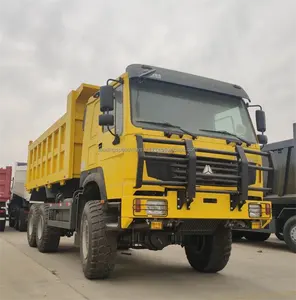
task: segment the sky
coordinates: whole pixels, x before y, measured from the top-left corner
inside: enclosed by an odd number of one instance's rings
[[[118,1],[80,0],[0,0],[0,167],[13,164],[17,161],[26,161],[28,142],[37,138],[62,115],[66,112],[66,104],[67,94],[83,82],[98,85],[105,84],[107,78],[118,76],[124,72],[127,65],[134,63],[148,64],[195,74],[237,84],[246,90],[253,103],[262,105],[266,113],[267,123],[267,135],[270,142],[292,138],[292,125],[296,120],[296,17],[296,1],[292,0],[275,1],[271,0],[182,0]]]

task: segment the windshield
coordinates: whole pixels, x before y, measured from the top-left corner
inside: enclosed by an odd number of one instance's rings
[[[153,124],[153,122],[167,122],[178,126],[187,131],[200,135],[214,136],[223,138],[230,137],[228,134],[220,132],[206,132],[201,130],[226,131],[252,143],[257,143],[256,138],[248,112],[243,99],[188,87],[163,82],[149,79],[140,82],[136,79],[132,79],[130,82],[131,93],[132,121],[134,125],[142,128],[164,130],[159,124]],[[145,123],[142,121],[148,121],[151,123]]]

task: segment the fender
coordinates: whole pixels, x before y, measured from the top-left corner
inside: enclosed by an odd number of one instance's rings
[[[81,173],[80,181],[80,185],[83,189],[88,183],[92,182],[96,182],[99,188],[102,200],[108,200],[107,195],[105,182],[103,170],[101,167],[98,167]]]

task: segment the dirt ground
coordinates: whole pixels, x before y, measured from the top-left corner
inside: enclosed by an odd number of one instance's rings
[[[198,300],[248,300],[252,299],[257,300],[270,299],[281,300],[296,300],[296,254],[290,252],[285,245],[274,237],[263,243],[252,244],[244,240],[234,244],[230,261],[224,270],[218,274],[199,274],[192,270],[187,261],[183,248],[176,246],[171,246],[160,252],[155,252],[143,250],[135,250],[129,251],[129,255],[119,252],[116,269],[110,279],[102,281],[91,281],[86,279],[82,272],[79,256],[79,250],[73,247],[73,239],[64,238],[61,240],[59,252],[52,254],[41,254],[37,249],[28,247],[25,233],[20,233],[8,228],[4,233],[0,232],[0,300],[29,300],[42,299],[67,300],[94,299],[98,300],[139,299]]]

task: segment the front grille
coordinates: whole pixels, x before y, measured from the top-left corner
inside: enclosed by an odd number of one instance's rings
[[[204,171],[207,165],[209,166],[214,175],[231,175],[235,177],[239,177],[239,164],[237,160],[221,159],[197,156],[196,159],[196,186],[210,186],[233,187],[237,187],[239,178],[228,179],[224,178],[220,178],[202,177],[198,175]],[[178,162],[156,161],[150,160],[146,162],[146,165],[148,176],[157,179],[167,181],[173,181],[177,180],[185,183],[187,180],[188,162]],[[256,173],[255,169],[249,169],[249,185],[254,184],[256,179]],[[184,158],[184,156],[178,155],[162,154],[162,156]],[[157,153],[148,153],[152,156],[158,156]]]
[[[218,159],[205,157],[198,157],[197,155],[196,160],[197,160],[196,165],[196,173],[198,174],[203,173],[207,166],[209,166],[211,171],[216,175],[230,175],[239,176],[238,164],[239,163],[235,160]],[[196,177],[196,186],[202,185],[213,186],[237,186],[238,182],[238,178],[228,179],[220,178],[202,177],[198,175]],[[178,164],[172,164],[171,166],[174,179],[178,179],[186,181],[187,173],[187,165],[183,164],[184,165]]]

